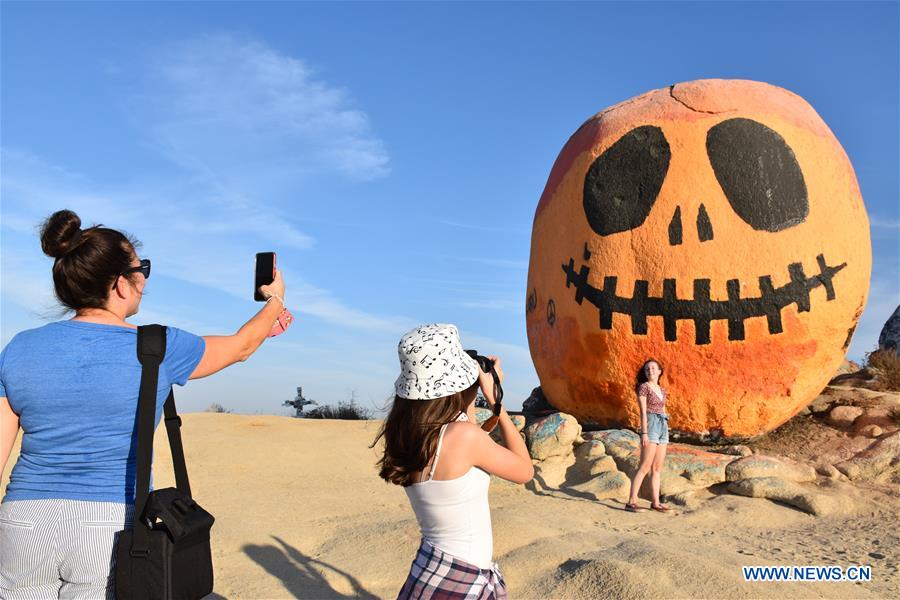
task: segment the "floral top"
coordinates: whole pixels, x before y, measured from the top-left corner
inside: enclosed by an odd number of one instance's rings
[[[661,395],[660,397],[656,392],[646,381],[638,387],[638,396],[646,396],[647,411],[648,413],[665,414],[665,405],[667,394],[666,390],[660,387]]]

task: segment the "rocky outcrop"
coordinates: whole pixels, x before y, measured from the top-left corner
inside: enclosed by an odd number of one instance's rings
[[[568,470],[566,474],[566,485],[575,485],[583,483],[600,474],[612,471],[618,471],[617,466],[613,458],[606,455],[597,457],[587,458],[579,457],[576,451],[576,461]]]
[[[478,425],[482,425],[487,420],[493,416],[493,411],[485,408],[476,408],[476,421]],[[510,418],[517,431],[521,434],[524,429],[526,423],[524,415],[512,414]],[[491,438],[495,440],[498,443],[503,443],[501,431],[499,427],[495,427],[490,433]]]
[[[556,411],[543,393],[542,388],[539,386],[532,390],[531,394],[523,403],[522,413],[528,418],[533,417],[539,417],[546,416]]]
[[[488,409],[479,407],[475,409],[476,421],[478,425],[480,425],[493,415],[492,411]]]
[[[607,455],[605,446],[600,439],[586,438],[584,443],[578,446],[575,451],[579,460],[591,460]]]
[[[762,455],[753,455],[738,459],[728,464],[725,470],[726,480],[732,482],[754,478],[773,477],[796,482],[807,482],[816,480],[816,473],[813,467],[795,462],[785,458],[778,458]]]
[[[566,456],[572,453],[574,444],[581,442],[581,426],[575,418],[564,413],[554,413],[548,416],[537,419],[525,427],[524,431],[526,441],[531,457],[536,460],[544,460],[552,456]]]
[[[669,443],[660,478],[660,490],[663,500],[691,511],[725,491],[742,496],[772,500],[817,516],[845,514],[855,510],[855,492],[848,479],[900,483],[900,433],[896,430],[879,432],[880,425],[896,427],[899,402],[894,396],[874,392],[858,393],[832,387],[822,395],[821,406],[815,406],[818,416],[802,417],[814,424],[812,439],[829,449],[825,454],[797,453],[811,464],[772,454],[763,454],[747,445],[734,445],[707,451],[692,444]],[[629,429],[610,429],[582,433],[579,445],[572,439],[572,432],[578,431],[573,417],[559,412],[529,423],[525,430],[535,462],[536,481],[528,486],[534,491],[557,492],[585,499],[626,501],[631,479],[639,466],[641,454],[640,437]],[[641,498],[650,498],[650,476],[642,484]],[[835,464],[830,463],[849,455],[853,458]],[[862,435],[881,435],[873,442]],[[789,435],[797,435],[794,428]]]
[[[852,361],[845,359],[834,375],[836,377],[853,373],[857,372],[861,369],[860,365]]]
[[[900,307],[899,305],[885,323],[878,338],[879,349],[886,350],[893,350],[896,354],[900,349]]]
[[[664,466],[664,472],[675,474],[685,479],[692,484],[704,487],[725,481],[725,468],[732,461],[733,457],[717,453],[709,452],[684,444],[670,444]]]
[[[604,471],[584,482],[573,486],[570,488],[573,492],[585,494],[595,500],[609,499],[610,498],[622,501],[626,501],[630,490],[630,479],[623,472],[612,470],[614,471]]]
[[[686,444],[669,443],[663,468],[662,483],[663,494],[677,493],[688,487],[706,486],[725,481],[725,466],[732,461],[735,457],[713,452],[708,452]],[[589,433],[591,439],[602,441],[608,454],[614,458],[619,469],[632,477],[639,467],[640,459],[640,437],[628,430],[615,429]],[[685,480],[680,482],[677,478]]]
[[[866,449],[847,460],[834,465],[838,470],[852,480],[875,481],[889,481],[900,483],[900,432],[895,432],[876,441]]]
[[[510,418],[517,431],[521,433],[524,429],[526,425],[526,418],[522,415],[510,415]]]
[[[884,406],[878,406],[865,409],[863,414],[858,417],[854,423],[854,428],[858,433],[868,427],[876,426],[883,432],[887,431],[890,432],[898,428],[897,420],[895,416],[899,411],[895,408]]]
[[[818,516],[825,516],[837,514],[845,511],[847,507],[839,498],[833,495],[818,492],[813,488],[777,477],[755,477],[730,483],[728,489],[731,493],[756,498],[764,498],[792,505],[808,513]]]
[[[833,396],[825,394],[821,394],[815,398],[807,407],[812,414],[816,415],[820,415],[829,411],[836,399]]]
[[[864,410],[857,406],[852,406],[841,405],[833,407],[828,415],[828,423],[836,427],[843,428],[851,428],[855,420],[863,414]]]
[[[716,452],[723,454],[734,456],[748,456],[753,454],[753,450],[749,446],[743,445],[730,445],[717,449]]]
[[[552,456],[540,461],[535,461],[534,468],[535,473],[533,483],[536,484],[538,489],[551,488],[561,488],[566,482],[569,469],[575,464],[576,460],[574,454],[570,452],[567,456]]]

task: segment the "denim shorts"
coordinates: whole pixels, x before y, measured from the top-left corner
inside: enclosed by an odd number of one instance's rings
[[[668,422],[668,418],[667,414],[647,413],[648,425],[648,435],[650,443],[661,444],[667,444],[669,440]]]

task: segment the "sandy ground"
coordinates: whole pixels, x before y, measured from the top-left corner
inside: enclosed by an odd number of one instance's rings
[[[854,516],[838,519],[818,518],[767,500],[712,493],[700,509],[675,515],[625,512],[617,501],[591,501],[558,492],[533,492],[495,479],[490,490],[496,555],[513,598],[900,598],[898,499],[874,490],[854,499],[860,508]],[[213,548],[216,573],[215,596],[227,598],[394,598],[406,575],[418,542],[417,526],[402,489],[382,482],[374,471],[375,451],[368,448],[379,424],[375,422],[306,421],[283,417],[200,413],[184,416],[185,445],[195,498],[214,515]],[[744,583],[741,565],[871,565],[872,582]],[[156,436],[156,487],[172,486],[171,461],[163,429]]]

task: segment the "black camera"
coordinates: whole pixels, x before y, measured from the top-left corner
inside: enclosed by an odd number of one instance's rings
[[[494,395],[495,399],[494,414],[499,416],[503,394],[503,390],[500,382],[499,377],[494,368],[494,361],[487,357],[479,354],[476,350],[464,350],[470,357],[477,362],[481,370],[492,375],[494,383]]]
[[[486,373],[493,373],[493,366],[494,362],[486,356],[479,355],[476,350],[464,350],[468,355],[477,362],[482,371]]]

